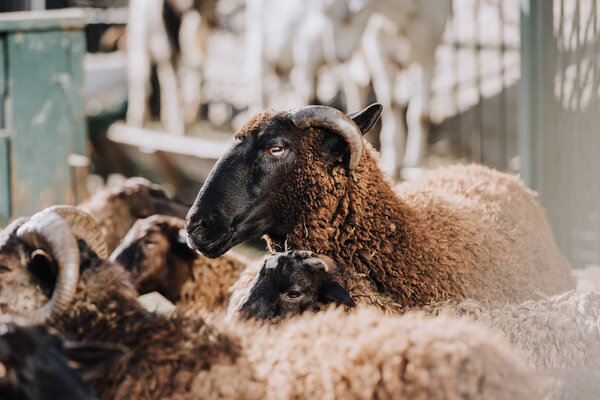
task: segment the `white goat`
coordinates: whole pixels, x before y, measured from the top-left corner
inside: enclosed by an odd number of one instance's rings
[[[201,98],[202,68],[205,51],[205,42],[209,32],[208,24],[200,15],[198,2],[170,0],[149,1],[145,0],[131,0],[127,33],[129,100],[127,115],[127,123],[141,128],[146,119],[151,69],[151,64],[156,63],[158,79],[160,86],[160,118],[168,132],[183,135],[185,128],[185,123],[190,124],[196,120]],[[176,34],[179,44],[179,53],[169,38],[163,13],[164,7],[169,7],[181,18],[179,30]]]
[[[419,0],[379,1],[373,0],[362,11],[375,14],[369,21],[362,39],[362,46],[377,98],[387,112],[382,113],[382,128],[380,136],[381,145],[382,169],[394,177],[403,166],[418,166],[422,157],[427,137],[431,83],[434,71],[436,49],[441,42],[447,20],[450,14],[452,6],[452,0]],[[404,125],[402,107],[398,105],[394,93],[394,82],[399,73],[411,64],[417,65],[419,74],[417,94],[410,94],[406,119],[408,134],[404,135]]]
[[[247,64],[256,96],[253,106],[261,110],[269,105],[267,80],[270,72],[274,72],[281,78],[289,80],[292,84],[296,93],[300,96],[302,105],[316,102],[317,69],[324,64],[334,65],[348,61],[357,47],[368,18],[367,14],[357,12],[347,0],[289,0],[284,2],[277,0],[249,0],[247,4]]]
[[[332,66],[348,62],[361,46],[366,60],[378,101],[382,103],[387,111],[382,117],[382,168],[394,176],[403,165],[417,165],[420,161],[427,136],[430,89],[435,63],[435,51],[442,38],[446,21],[451,11],[451,0],[309,0],[290,0],[283,2],[276,0],[249,0],[247,6],[247,60],[257,96],[253,105],[263,110],[268,104],[268,91],[266,80],[271,69],[281,77],[288,77],[303,104],[315,103],[316,95],[317,69],[324,64]],[[406,156],[403,157],[405,146],[402,109],[396,106],[393,91],[395,78],[401,69],[413,63],[420,67],[419,91],[409,104],[407,122],[409,134],[406,145]],[[349,74],[344,69],[340,69],[348,103],[358,106]]]

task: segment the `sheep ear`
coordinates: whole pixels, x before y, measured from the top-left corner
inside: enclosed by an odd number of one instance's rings
[[[322,286],[319,291],[319,301],[324,302],[322,303],[334,302],[347,305],[347,306],[354,307],[356,304],[351,298],[347,291],[338,283],[334,281],[329,281]]]
[[[71,366],[78,370],[86,379],[92,377],[109,365],[115,362],[122,357],[125,353],[124,349],[119,346],[108,344],[83,344],[75,342],[66,342],[64,348],[64,353]]]
[[[349,114],[348,117],[352,119],[356,123],[360,129],[362,134],[364,135],[370,131],[375,124],[379,118],[383,108],[382,104],[374,103],[369,106],[363,110],[355,113]]]

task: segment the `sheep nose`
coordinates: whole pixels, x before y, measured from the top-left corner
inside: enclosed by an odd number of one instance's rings
[[[193,235],[202,235],[206,233],[208,225],[206,219],[195,218],[191,218],[187,223],[186,226],[186,230],[188,234],[188,238]]]

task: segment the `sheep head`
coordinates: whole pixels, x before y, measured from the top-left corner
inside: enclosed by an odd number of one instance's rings
[[[79,274],[80,257],[77,239],[81,238],[99,255],[106,257],[106,247],[100,229],[92,217],[82,211],[70,206],[54,206],[38,213],[28,219],[22,218],[15,221],[3,231],[0,240],[0,304],[5,311],[18,314],[34,322],[43,322],[54,312],[59,312],[67,308],[74,293]],[[40,306],[40,298],[51,298],[45,305]]]
[[[332,108],[323,106],[309,106],[287,112],[275,112],[269,111],[256,115],[236,134],[236,142],[219,160],[209,175],[187,217],[186,226],[191,246],[210,258],[218,257],[237,243],[266,234],[273,236],[282,236],[299,218],[298,205],[323,189],[313,190],[319,175],[342,169],[346,175],[359,166],[363,149],[362,135],[368,132],[378,119],[381,112],[381,106],[375,103],[362,111],[348,116]]]
[[[39,400],[48,399],[96,399],[91,390],[84,382],[80,373],[87,375],[93,373],[121,357],[124,353],[121,348],[110,345],[82,344],[74,342],[63,342],[60,338],[43,326],[18,325],[13,322],[4,323],[0,322],[0,398],[7,399]],[[73,370],[74,365],[78,371]]]
[[[109,202],[118,199],[124,201],[131,214],[135,219],[148,217],[155,214],[171,215],[185,218],[187,211],[187,207],[174,201],[169,196],[161,186],[152,183],[145,178],[137,177],[126,179],[123,185],[117,185],[109,190],[109,195],[106,201]]]
[[[267,259],[261,269],[254,285],[238,310],[245,318],[266,319],[272,319],[299,314],[310,309],[318,309],[320,304],[335,302],[352,307],[356,305],[342,285],[342,279],[333,260],[325,256],[319,255],[306,251],[291,251],[283,253],[276,253]]]
[[[184,229],[184,220],[175,217],[156,215],[151,217],[143,219],[137,221],[124,238],[119,246],[112,254],[110,260],[118,262],[130,272],[137,291],[141,294],[157,291],[173,302],[179,301],[179,294],[181,286],[189,276],[193,263],[197,256],[195,252],[187,246],[187,235]]]

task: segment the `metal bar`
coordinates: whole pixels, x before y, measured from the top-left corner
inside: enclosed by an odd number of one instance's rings
[[[552,38],[552,19],[553,15],[552,2],[544,0],[521,0],[521,79],[519,83],[519,98],[518,123],[520,166],[521,175],[527,185],[539,191],[543,190],[540,172],[543,170],[543,161],[539,154],[541,139],[548,114],[544,101],[547,90],[553,91],[552,78],[546,61],[551,62],[552,51],[547,41]]]
[[[9,222],[11,215],[11,201],[10,178],[10,155],[9,138],[7,132],[3,130],[0,130],[0,225],[5,225]]]

